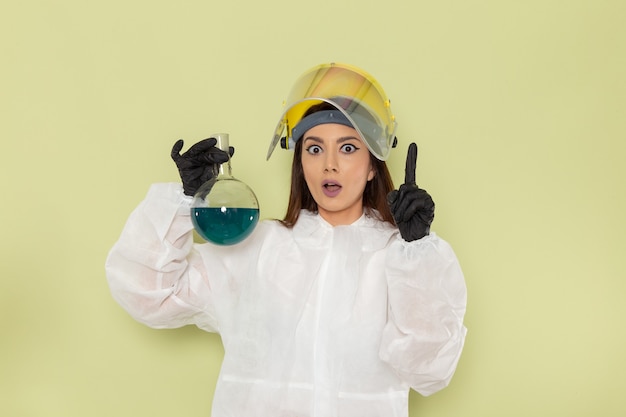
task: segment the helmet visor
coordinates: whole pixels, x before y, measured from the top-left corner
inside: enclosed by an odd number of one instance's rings
[[[396,122],[391,112],[389,100],[380,86],[372,76],[357,68],[343,64],[337,64],[332,63],[318,66],[308,71],[299,78],[293,87],[285,103],[285,110],[279,121],[267,155],[268,160],[276,146],[283,139],[286,149],[292,146],[300,137],[293,137],[293,129],[302,118],[305,112],[313,105],[323,102],[331,104],[345,115],[359,134],[370,151],[380,160],[386,160],[393,145],[395,137]]]

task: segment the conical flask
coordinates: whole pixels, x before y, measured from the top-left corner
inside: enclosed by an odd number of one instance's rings
[[[257,225],[259,217],[259,206],[257,198],[251,188],[241,181],[233,177],[230,159],[225,163],[221,164],[214,174],[213,178],[203,184],[198,190],[194,196],[191,208],[191,215],[194,228],[203,239],[219,245],[231,245],[239,243],[249,236]],[[211,135],[217,139],[217,147],[228,153],[229,149],[229,135],[225,133]]]

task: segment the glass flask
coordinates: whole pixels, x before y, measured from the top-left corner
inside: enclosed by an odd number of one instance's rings
[[[241,181],[233,177],[229,158],[227,162],[215,167],[214,176],[200,187],[194,196],[191,207],[191,215],[194,228],[203,239],[219,245],[231,245],[239,243],[249,236],[257,225],[259,218],[259,206],[257,198],[251,188]],[[225,133],[211,135],[217,139],[217,147],[228,153],[229,149],[229,135]]]

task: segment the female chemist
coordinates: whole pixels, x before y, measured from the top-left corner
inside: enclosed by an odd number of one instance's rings
[[[450,382],[462,350],[466,331],[463,324],[466,302],[466,289],[462,272],[451,246],[429,230],[434,216],[434,204],[428,193],[415,185],[416,145],[409,145],[405,183],[395,191],[385,161],[395,143],[395,121],[383,90],[370,75],[357,68],[335,63],[314,67],[298,80],[291,92],[268,153],[268,159],[277,144],[294,149],[289,202],[284,220],[263,220],[246,240],[231,246],[193,243],[190,198],[212,170],[211,165],[225,162],[229,156],[215,147],[213,139],[201,141],[181,155],[182,141],[176,143],[172,151],[183,184],[155,184],[129,218],[105,265],[112,296],[137,320],[154,328],[173,328],[191,324],[221,335],[225,352],[212,407],[212,417],[407,417],[409,388],[427,396],[445,387]]]

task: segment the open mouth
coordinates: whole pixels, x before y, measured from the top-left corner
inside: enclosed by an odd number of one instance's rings
[[[339,184],[335,182],[329,181],[325,181],[323,185],[323,190],[324,194],[330,197],[333,197],[340,193],[342,186]]]

